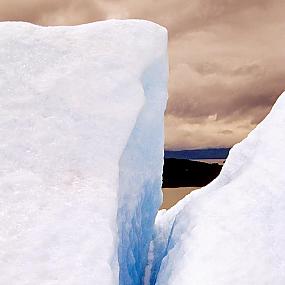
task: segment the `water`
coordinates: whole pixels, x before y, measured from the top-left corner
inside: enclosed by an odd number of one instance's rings
[[[197,189],[201,188],[199,187],[180,187],[178,188],[162,188],[163,194],[163,204],[161,205],[161,209],[168,209],[175,205],[176,203],[194,190]]]
[[[226,159],[192,159],[190,160],[197,161],[208,163],[210,164],[215,163],[222,165],[223,165]]]

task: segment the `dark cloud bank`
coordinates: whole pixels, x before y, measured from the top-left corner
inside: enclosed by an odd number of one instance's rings
[[[273,103],[285,88],[285,22],[284,17],[285,1],[281,0],[214,0],[171,0],[144,1],[124,0],[103,0],[99,1],[85,0],[0,0],[0,20],[21,20],[43,25],[71,25],[112,18],[144,18],[158,23],[167,27],[169,32],[170,79],[169,86],[169,102],[166,114],[166,147],[170,149],[229,146],[239,141],[268,113]]]

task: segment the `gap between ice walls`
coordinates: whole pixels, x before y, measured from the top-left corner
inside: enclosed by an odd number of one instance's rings
[[[148,259],[149,246],[152,236],[155,218],[162,201],[162,194],[161,190],[163,161],[164,137],[163,127],[164,123],[164,113],[166,102],[166,90],[168,75],[167,55],[165,54],[160,58],[156,59],[143,73],[141,78],[141,82],[145,98],[143,107],[142,107],[119,163],[119,196],[118,217],[117,217],[119,233],[119,267],[120,285],[140,285],[144,284],[144,274]]]

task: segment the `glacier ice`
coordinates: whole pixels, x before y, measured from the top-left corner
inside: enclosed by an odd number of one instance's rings
[[[145,264],[155,216],[161,201],[161,177],[163,158],[163,115],[166,102],[168,68],[167,64],[167,31],[154,23],[136,20],[121,21],[112,20],[71,27],[42,27],[20,22],[0,22],[0,162],[0,284],[19,285],[83,285],[112,285],[119,284],[123,285],[142,284]]]
[[[211,285],[215,284],[224,285],[269,285],[285,285],[285,221],[285,177],[284,172],[285,160],[285,92],[279,98],[269,114],[244,140],[233,147],[223,167],[221,174],[211,183],[203,189],[192,192],[170,210],[160,212],[157,218],[153,239],[151,243],[145,284],[170,285]]]
[[[285,281],[284,233],[285,197],[284,193],[285,143],[285,93],[280,97],[269,115],[245,140],[233,147],[219,177],[202,190],[193,192],[168,211],[157,211],[161,202],[161,177],[163,158],[163,115],[166,102],[168,69],[167,56],[167,31],[160,26],[146,21],[132,20],[125,21],[112,20],[71,27],[42,27],[20,22],[0,22],[0,137],[0,284],[23,285],[156,285],[210,285],[214,284],[225,285],[283,285]]]

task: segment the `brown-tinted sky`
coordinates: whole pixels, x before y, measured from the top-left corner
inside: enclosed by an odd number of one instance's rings
[[[285,19],[284,15],[285,7],[284,0],[163,0],[97,0],[0,0],[0,20],[21,20],[43,25],[71,25],[112,18],[141,18],[153,21],[167,27],[169,34],[169,50],[170,66],[169,99],[166,115],[166,148],[171,149],[230,146],[239,141],[267,114],[275,100],[285,88]]]

